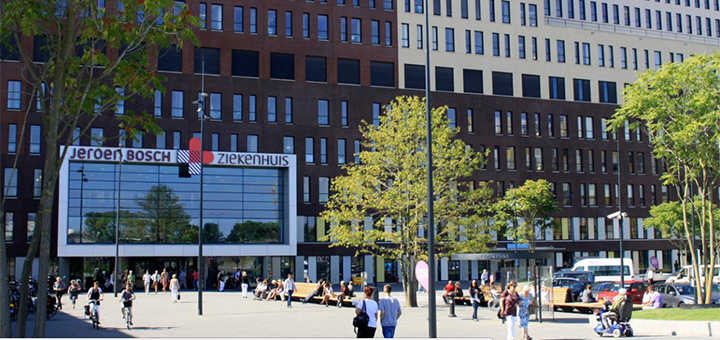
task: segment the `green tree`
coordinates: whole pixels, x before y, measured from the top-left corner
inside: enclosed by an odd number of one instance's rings
[[[167,185],[162,184],[152,186],[145,195],[137,200],[137,204],[143,210],[137,215],[148,225],[147,229],[153,237],[151,240],[156,243],[176,243],[179,239],[179,231],[190,224],[190,216],[186,213],[178,195]]]
[[[537,233],[545,233],[547,229],[553,228],[555,223],[550,214],[561,211],[557,206],[557,200],[551,190],[551,184],[542,178],[538,180],[528,180],[520,187],[508,190],[503,198],[496,203],[495,209],[496,213],[495,217],[498,229],[506,231],[506,237],[520,244],[530,244],[530,252],[535,252]]]
[[[717,252],[717,227],[714,209],[708,208],[714,205],[713,193],[717,190],[720,171],[719,157],[720,125],[720,94],[717,90],[720,86],[720,52],[709,55],[695,55],[680,63],[667,63],[657,71],[649,70],[641,74],[637,81],[625,88],[623,105],[614,114],[610,128],[617,131],[629,123],[630,128],[639,127],[645,132],[652,147],[654,158],[661,159],[668,169],[661,178],[665,184],[676,187],[682,212],[682,231],[689,250],[695,272],[699,273],[699,265],[706,265],[705,282],[701,282],[700,275],[696,277],[696,286],[705,288],[706,295],[700,300],[708,304],[711,300],[711,280]],[[697,197],[701,202],[698,220],[698,235],[702,256],[697,255],[691,227],[690,206],[693,200],[692,196]]]
[[[179,9],[173,0],[124,1],[124,12],[98,7],[96,0],[36,0],[32,1],[4,1],[0,13],[0,38],[10,57],[17,57],[26,85],[25,119],[20,135],[24,134],[28,114],[34,110],[36,101],[40,103],[45,158],[43,168],[43,189],[38,210],[38,229],[34,234],[23,266],[22,277],[29,277],[36,253],[39,258],[38,272],[44,275],[49,271],[49,261],[55,191],[60,167],[67,152],[59,150],[58,145],[73,145],[73,132],[76,126],[83,126],[82,134],[86,134],[95,119],[106,114],[120,102],[136,97],[150,97],[155,89],[162,89],[162,78],[155,72],[156,64],[149,62],[158,54],[156,49],[174,45],[182,47],[184,41],[196,42],[191,28],[199,22],[185,7]],[[124,115],[117,117],[118,123],[131,137],[141,130],[151,133],[160,131],[149,115],[126,111]],[[33,337],[45,336],[47,296],[40,293]],[[5,282],[8,276],[7,257],[4,233],[0,233],[0,282]],[[11,337],[10,318],[8,308],[0,308],[0,337]],[[17,330],[18,336],[26,336],[27,304],[21,304]],[[9,302],[7,290],[0,289],[0,305],[7,306]],[[33,46],[16,43],[34,38],[38,45],[33,53]],[[47,290],[47,280],[40,280],[38,290]],[[25,285],[21,292],[21,301],[28,299]],[[36,63],[33,58],[43,60]]]
[[[85,214],[84,218],[85,222],[82,231],[82,238],[88,242],[103,244],[101,243],[114,243],[115,239],[115,230],[116,212],[90,212]]]
[[[332,242],[331,246],[355,248],[358,253],[371,254],[401,263],[402,280],[407,306],[417,306],[416,283],[413,272],[416,262],[427,258],[427,241],[422,231],[427,210],[427,182],[425,102],[420,97],[396,97],[380,118],[380,124],[376,126],[363,121],[360,128],[363,137],[363,150],[359,154],[360,163],[342,167],[346,174],[335,178],[330,185],[333,193],[321,215],[326,221],[330,221],[328,234],[324,239]],[[474,189],[465,182],[484,162],[484,156],[470,148],[456,136],[459,129],[450,127],[446,114],[446,107],[432,109],[433,154],[435,167],[434,174],[435,216],[440,227],[437,232],[439,256],[447,255],[451,251],[460,247],[457,242],[476,246],[473,251],[485,250],[490,239],[489,228],[471,217],[484,210],[489,199],[488,190]]]
[[[276,222],[272,222],[244,221],[244,222],[235,224],[227,239],[227,243],[277,243],[279,239],[279,224]]]

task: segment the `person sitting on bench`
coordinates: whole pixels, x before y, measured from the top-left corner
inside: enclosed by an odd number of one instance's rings
[[[277,287],[271,290],[267,297],[266,301],[275,300],[279,295],[280,297],[282,302],[284,300],[283,297],[284,290],[283,283],[280,279],[276,283]]]
[[[328,308],[330,299],[336,297],[336,295],[333,290],[331,282],[326,282],[324,286],[324,295],[322,303],[326,305]]]
[[[339,309],[342,305],[343,301],[345,297],[352,297],[353,292],[345,282],[346,281],[341,281],[340,284],[341,290],[337,297],[338,303],[337,301],[337,306]]]
[[[324,286],[324,279],[320,279],[317,286],[314,291],[303,300],[303,304],[305,304],[316,296],[318,296],[322,294]]]
[[[254,292],[255,298],[256,300],[260,300],[262,299],[264,294],[266,293],[268,284],[267,280],[265,280],[260,283],[259,282]]]

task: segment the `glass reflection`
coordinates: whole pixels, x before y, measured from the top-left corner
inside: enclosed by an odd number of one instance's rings
[[[120,243],[187,244],[197,243],[199,219],[199,176],[179,178],[177,166],[123,164],[122,169],[122,180],[120,184],[118,164],[71,162],[70,166],[68,214],[68,244],[89,243],[109,244],[115,242],[116,209],[118,202],[118,187],[121,183],[120,204]],[[236,243],[283,243],[282,233],[284,197],[282,169],[214,167],[205,167],[204,186],[204,242],[209,244]]]

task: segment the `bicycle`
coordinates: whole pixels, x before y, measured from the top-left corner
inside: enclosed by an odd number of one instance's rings
[[[127,329],[131,330],[133,324],[132,323],[132,315],[131,311],[132,303],[131,301],[123,301],[123,313]]]
[[[97,313],[97,305],[99,304],[99,300],[92,299],[88,301],[87,309],[86,313],[89,313],[89,317],[92,323],[93,328],[99,330],[99,321]]]

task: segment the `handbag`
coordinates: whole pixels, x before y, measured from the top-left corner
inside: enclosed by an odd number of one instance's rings
[[[366,303],[363,299],[363,305],[362,312],[354,317],[353,320],[353,324],[354,328],[363,328],[367,327],[369,323],[369,316],[366,312]],[[357,330],[355,329],[354,330],[354,331],[357,335]]]
[[[504,320],[505,318],[506,317],[502,315],[502,310],[500,309],[498,309],[497,315],[498,319]]]
[[[178,302],[181,298],[181,294],[179,293],[178,293],[177,298]]]

